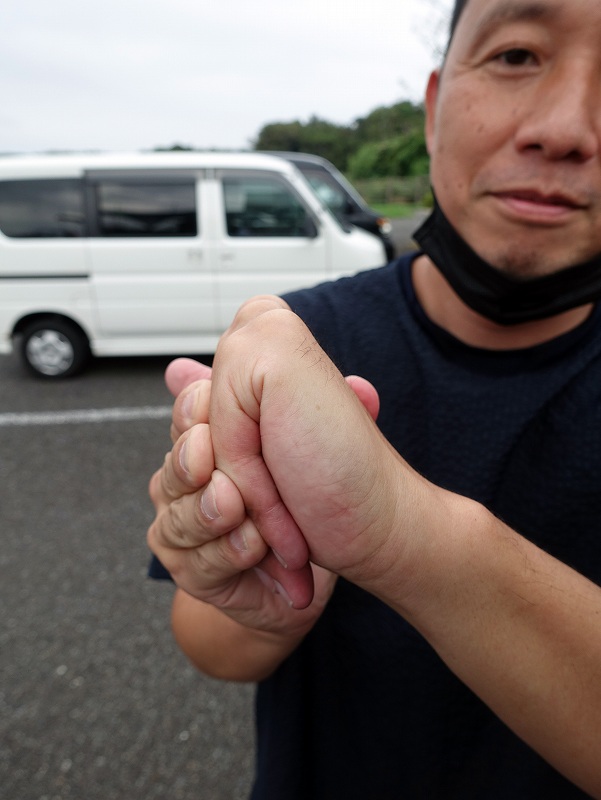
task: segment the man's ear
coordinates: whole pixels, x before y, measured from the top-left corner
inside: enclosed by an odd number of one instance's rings
[[[432,154],[436,122],[436,110],[440,77],[440,70],[435,70],[430,74],[426,90],[425,101],[426,120],[425,123],[425,135],[428,152],[431,156]]]

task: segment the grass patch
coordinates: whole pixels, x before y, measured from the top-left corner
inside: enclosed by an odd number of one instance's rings
[[[411,217],[420,206],[414,204],[389,202],[391,203],[375,203],[372,207],[373,209],[383,216],[393,219]]]
[[[376,178],[351,181],[370,207],[380,210],[389,216],[393,217],[404,216],[407,212],[403,209],[431,205],[431,194],[428,176],[394,177],[386,178]]]

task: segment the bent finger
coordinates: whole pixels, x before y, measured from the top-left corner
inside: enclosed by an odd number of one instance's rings
[[[187,549],[201,546],[209,541],[232,531],[243,523],[247,515],[241,495],[237,488],[226,475],[216,470],[213,474],[209,483],[202,490],[180,496],[174,500],[159,507],[159,512],[149,530],[151,548],[154,552],[153,544],[159,548]]]
[[[313,572],[309,561],[299,569],[289,569],[283,566],[271,549],[256,568],[264,584],[272,591],[283,596],[291,607],[297,609],[307,608],[313,600],[314,590]]]
[[[152,476],[149,486],[150,497],[157,510],[184,495],[195,492],[210,481],[214,468],[214,457],[209,425],[196,425],[177,440],[171,451],[167,453],[162,467]]]
[[[167,387],[174,397],[178,396],[187,385],[199,380],[210,380],[212,371],[208,366],[192,359],[186,358],[178,358],[171,362],[167,367],[165,371],[165,380]]]
[[[249,322],[264,313],[275,310],[290,310],[290,306],[280,297],[273,295],[257,295],[244,302],[238,310],[228,330],[226,335],[236,331],[243,327]]]
[[[213,602],[218,595],[223,594],[227,595],[243,575],[249,572],[265,557],[267,546],[251,521],[247,517],[238,528],[198,546],[185,549],[158,548],[157,555],[178,586],[198,598]]]
[[[194,382],[185,387],[177,397],[174,403],[172,413],[171,438],[175,442],[179,436],[194,425],[201,423],[208,423],[211,388],[211,380],[203,379]]]

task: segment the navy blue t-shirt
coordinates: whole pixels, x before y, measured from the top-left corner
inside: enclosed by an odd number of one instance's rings
[[[285,297],[343,373],[366,376],[379,390],[382,408],[377,422],[388,439],[413,467],[437,484],[482,502],[509,525],[597,583],[601,583],[601,307],[578,329],[546,344],[524,350],[496,352],[466,346],[428,320],[415,298],[410,277],[411,255],[386,266]],[[340,578],[332,598],[318,623],[295,652],[257,690],[258,758],[253,800],[527,800],[581,798],[585,796],[518,739],[468,688],[455,678],[423,638],[399,616],[370,595]],[[158,578],[167,575],[155,559],[151,573]]]
[[[285,297],[343,373],[367,377],[380,392],[381,408],[378,424],[388,439],[412,466],[438,485],[480,501],[520,533],[601,584],[601,314],[598,308],[581,327],[549,343],[520,351],[487,351],[462,344],[427,319],[414,295],[410,278],[411,255],[384,267]],[[586,796],[560,776],[495,717],[481,701],[451,673],[428,644],[411,626],[377,599],[340,579],[330,603],[300,647],[257,690],[258,760],[253,800],[427,800],[578,798]]]

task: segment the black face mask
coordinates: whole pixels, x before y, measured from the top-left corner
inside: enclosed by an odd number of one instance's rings
[[[509,325],[527,322],[550,317],[572,308],[590,303],[601,298],[601,255],[581,264],[563,269],[556,273],[532,279],[519,280],[505,275],[480,258],[456,232],[435,201],[433,212],[413,236],[415,240],[444,276],[460,298],[476,312],[499,324]]]

